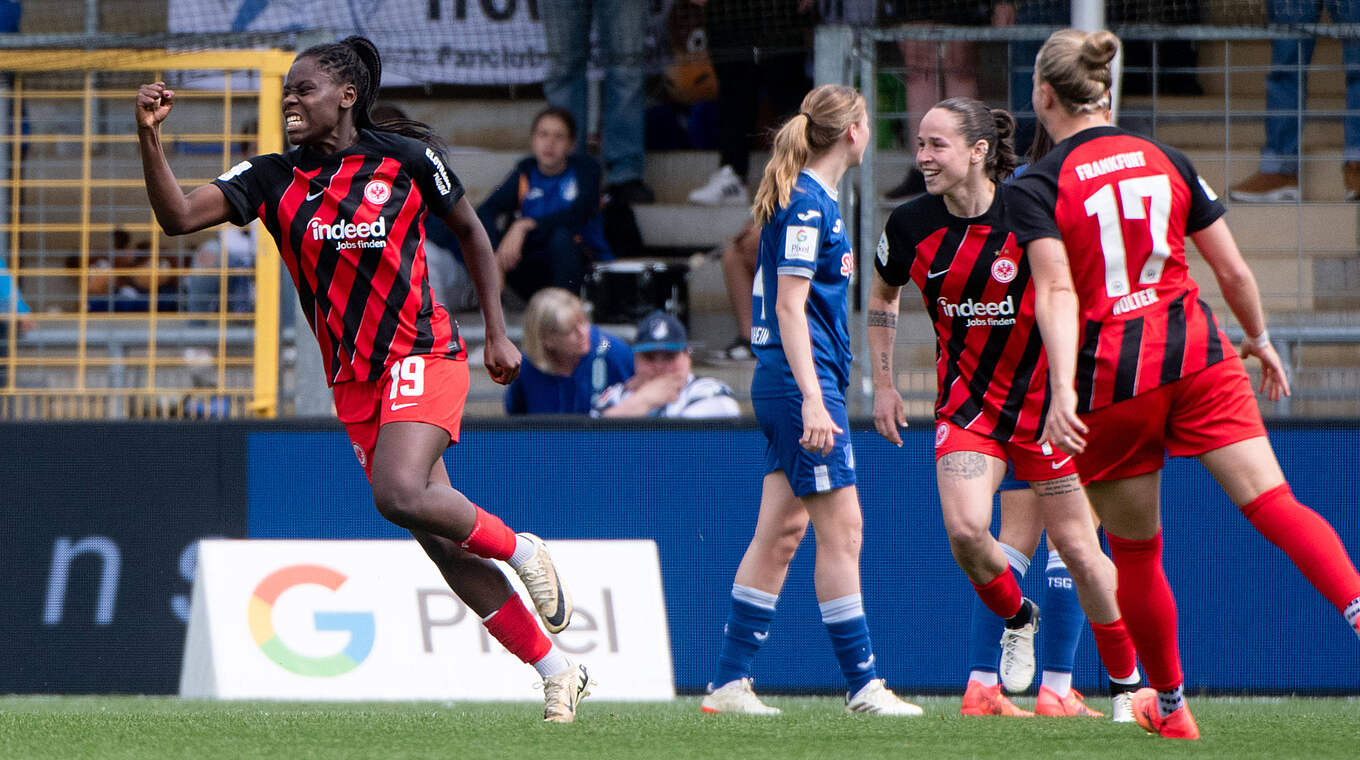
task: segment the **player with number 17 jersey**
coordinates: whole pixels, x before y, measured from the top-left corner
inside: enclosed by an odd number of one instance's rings
[[[909,280],[918,285],[936,332],[937,383],[936,418],[999,441],[1035,442],[1042,426],[1047,396],[1047,363],[1034,317],[1034,294],[1028,262],[1022,255],[1006,220],[1005,194],[999,187],[991,205],[983,215],[963,220],[950,214],[941,195],[925,194],[895,209],[887,222],[876,256],[876,269],[886,284],[899,288]]]
[[[1020,245],[1042,237],[1061,238],[1066,246],[1074,284],[1080,296],[1081,335],[1076,373],[1077,411],[1084,413],[1123,401],[1180,379],[1235,355],[1189,272],[1185,252],[1185,237],[1208,227],[1226,212],[1223,206],[1180,151],[1109,125],[1087,129],[1064,141],[1012,183],[1011,212]]]
[[[751,387],[752,398],[801,397],[782,344],[775,308],[779,275],[801,276],[812,280],[805,309],[815,368],[823,394],[841,399],[848,384],[852,357],[848,333],[847,290],[854,262],[847,231],[840,214],[836,191],[806,168],[796,180],[788,206],[778,209],[762,230],[754,281],[751,344],[757,360]]]

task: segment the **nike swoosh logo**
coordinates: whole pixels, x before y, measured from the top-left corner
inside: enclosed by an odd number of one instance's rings
[[[399,404],[392,404],[390,408],[392,412],[393,411],[397,411],[401,409],[418,405],[418,402],[411,402],[413,403]]]
[[[311,201],[315,199],[324,193],[324,190],[321,190],[314,193],[308,193],[305,198],[306,201]]]
[[[937,272],[931,272],[927,274],[927,279],[933,279],[944,275],[948,273],[948,269]]]
[[[1069,456],[1058,462],[1051,464],[1052,469],[1055,470],[1059,469],[1071,460],[1072,456]]]
[[[769,634],[768,632],[753,632],[752,635],[757,641],[762,642],[768,638]]]
[[[799,220],[805,222],[821,216],[821,212],[814,210],[810,210],[796,215]]]
[[[567,613],[567,607],[562,601],[565,597],[565,593],[561,585],[560,578],[556,578],[556,586],[558,602],[558,606],[553,615],[544,619],[548,627],[559,631],[563,630],[568,624]]]
[[[875,659],[875,655],[871,654],[867,660],[859,663],[857,663],[856,667],[861,670],[866,670],[871,667],[874,663]]]

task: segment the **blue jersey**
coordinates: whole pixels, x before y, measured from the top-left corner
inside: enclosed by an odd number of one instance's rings
[[[780,274],[810,278],[811,282],[806,313],[814,363],[823,393],[842,396],[848,383],[852,356],[848,334],[847,289],[855,262],[845,224],[841,218],[835,190],[825,185],[816,175],[806,169],[798,176],[788,206],[778,209],[762,229],[753,290],[753,316],[751,342],[757,363],[752,382],[751,397],[760,398],[801,395],[783,349],[775,308]]]
[[[602,392],[612,385],[626,381],[634,374],[633,354],[626,342],[591,325],[590,330],[591,350],[580,361],[571,375],[564,377],[544,372],[524,357],[519,375],[507,388],[504,399],[507,414],[588,414]]]

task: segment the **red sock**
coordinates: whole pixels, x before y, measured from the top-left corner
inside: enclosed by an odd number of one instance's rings
[[[518,595],[514,593],[503,606],[484,621],[484,625],[488,632],[510,652],[526,663],[531,665],[546,656],[551,649],[552,644],[538,624],[536,617],[528,610]]]
[[[1241,507],[1241,511],[1261,534],[1286,553],[1310,583],[1343,613],[1348,603],[1360,596],[1360,577],[1333,527],[1321,516],[1295,499],[1286,482],[1263,493],[1250,503]]]
[[[469,535],[460,545],[460,547],[479,557],[498,560],[508,560],[516,547],[516,535],[498,517],[473,504],[476,514],[474,525]]]
[[[1136,651],[1122,618],[1105,624],[1090,622],[1101,661],[1111,678],[1122,680],[1132,675],[1136,670]]]
[[[1107,528],[1106,533],[1112,559],[1117,569],[1117,599],[1127,631],[1145,668],[1149,685],[1160,691],[1169,691],[1183,684],[1177,641],[1177,614],[1175,601],[1162,565],[1162,540],[1160,531],[1152,538],[1145,540],[1128,540],[1110,533]]]
[[[995,614],[1004,619],[1008,619],[1016,615],[1020,610],[1023,598],[1016,580],[1010,568],[1008,567],[995,578],[983,585],[973,584],[977,594],[987,608]]]

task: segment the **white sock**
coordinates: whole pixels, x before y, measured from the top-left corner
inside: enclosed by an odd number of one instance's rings
[[[971,670],[968,677],[969,681],[976,681],[987,687],[991,687],[997,685],[998,681],[998,675],[996,671]]]
[[[572,661],[567,656],[555,643],[545,656],[532,664],[542,679],[562,672],[573,665]]]
[[[1109,680],[1114,683],[1127,686],[1136,685],[1140,683],[1142,679],[1136,666],[1128,676],[1122,678],[1110,676]]]
[[[1015,548],[1003,542],[997,541],[1002,548],[1007,558],[1008,563],[1018,579],[1023,578],[1030,566],[1030,558]]]
[[[1358,618],[1360,618],[1360,596],[1350,601],[1344,609],[1343,615],[1348,625],[1354,627]]]
[[[1178,709],[1184,706],[1183,690],[1183,686],[1179,685],[1172,691],[1157,691],[1159,713],[1163,717],[1170,715]]]
[[[1045,670],[1042,673],[1041,685],[1056,693],[1058,697],[1065,698],[1071,690],[1071,684],[1072,676],[1071,672],[1065,672]]]
[[[516,539],[516,546],[511,556],[507,561],[510,566],[517,570],[526,562],[532,558],[536,551],[536,545],[522,534],[517,534]]]

